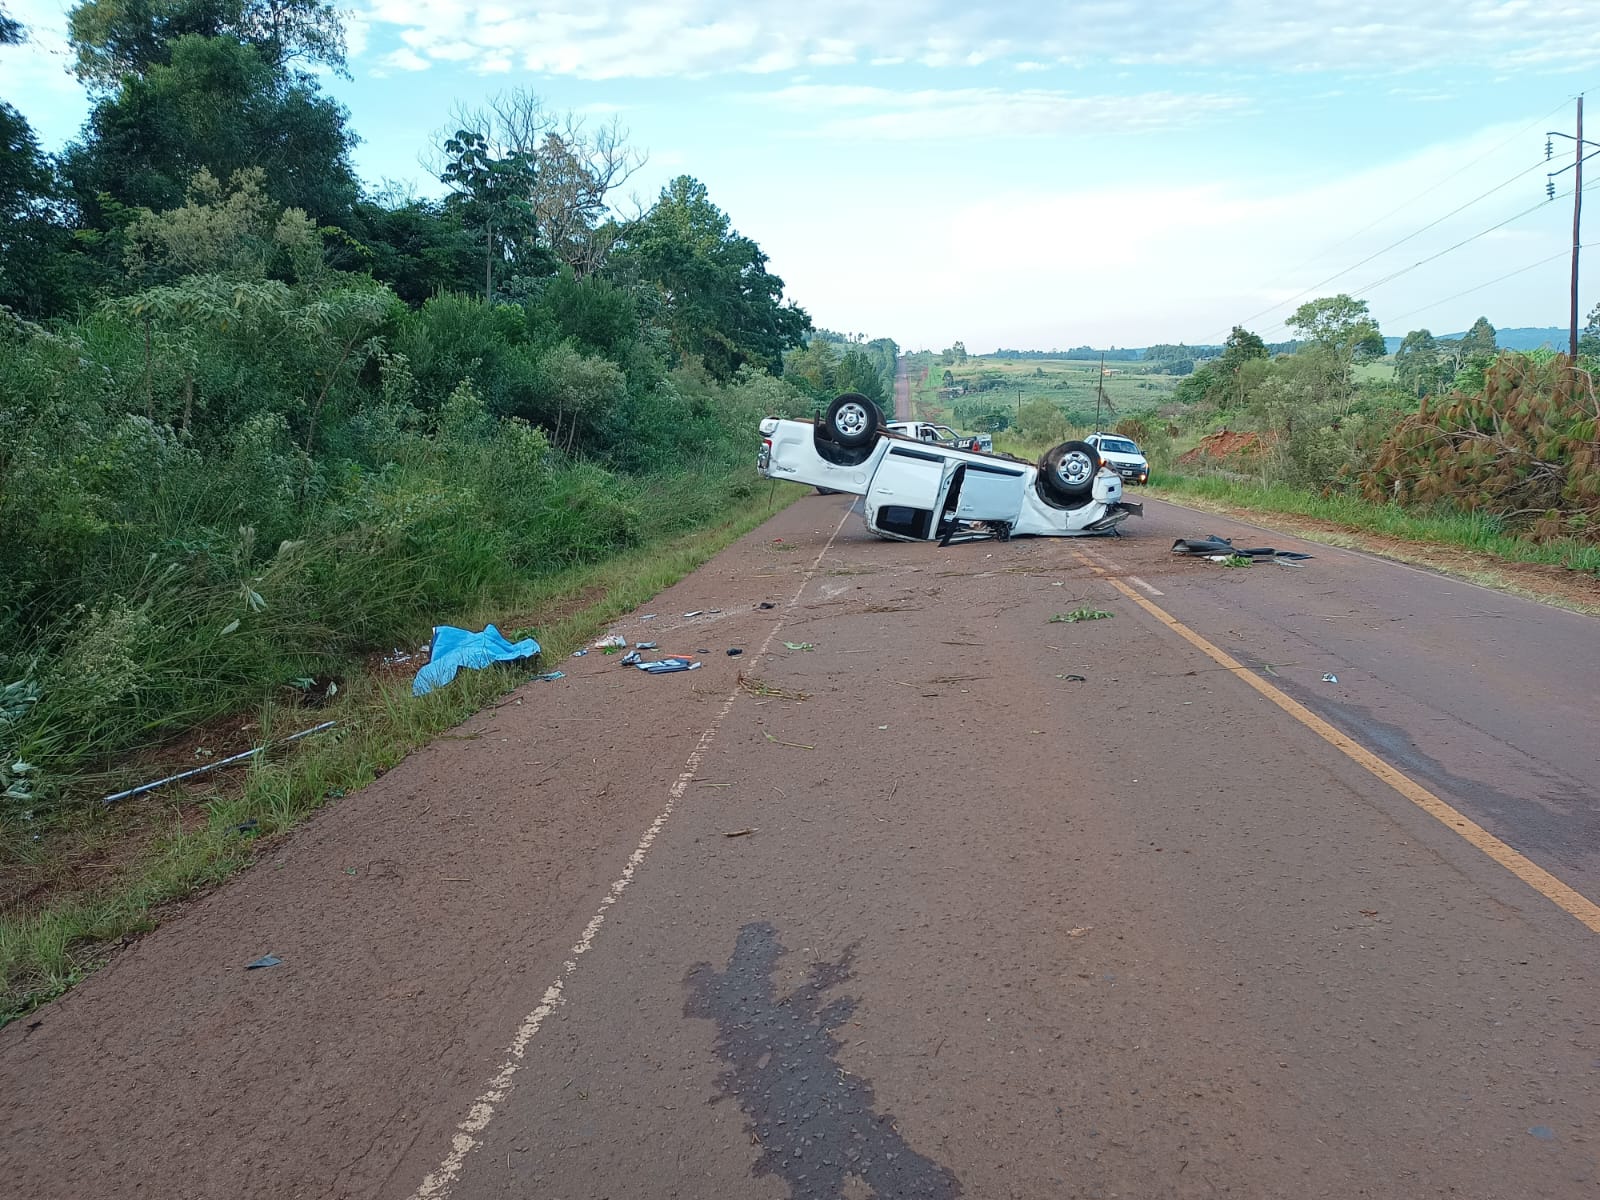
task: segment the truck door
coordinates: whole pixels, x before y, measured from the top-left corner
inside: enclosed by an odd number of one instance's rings
[[[1020,512],[1027,483],[1027,472],[1025,468],[992,461],[965,461],[959,491],[955,498],[956,519],[972,521],[1015,521]]]
[[[889,536],[911,540],[929,539],[936,536],[935,510],[943,496],[947,479],[946,456],[900,442],[892,442],[873,476],[866,495],[865,512],[868,527]]]

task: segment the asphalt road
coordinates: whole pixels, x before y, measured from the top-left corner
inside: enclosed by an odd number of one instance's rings
[[[0,1171],[18,1195],[477,1197],[1593,1197],[1600,1130],[1594,691],[1600,660],[1594,622],[1422,572],[1155,504],[1126,537],[934,546],[876,542],[841,497],[806,497],[616,629],[704,656],[701,671],[652,678],[591,653],[559,684],[535,683],[317,818],[244,877],[203,900],[28,1024],[0,1030]],[[1170,556],[1172,538],[1214,531],[1312,551],[1305,566],[1235,569]],[[1099,621],[1051,622],[1082,607],[1112,613]],[[270,950],[282,967],[242,969]]]

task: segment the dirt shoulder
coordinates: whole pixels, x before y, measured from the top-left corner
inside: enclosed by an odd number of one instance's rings
[[[1320,518],[1264,511],[1185,495],[1180,498],[1161,496],[1161,502],[1179,508],[1221,515],[1264,529],[1289,533],[1314,541],[1373,554],[1571,610],[1600,615],[1600,578],[1552,564],[1518,562],[1466,548],[1392,537]]]

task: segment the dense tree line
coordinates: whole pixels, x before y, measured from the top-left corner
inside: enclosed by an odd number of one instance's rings
[[[30,770],[0,775],[0,793],[31,804],[51,775],[323,669],[541,575],[708,520],[750,492],[753,424],[764,413],[806,410],[827,387],[883,388],[892,379],[894,344],[817,339],[758,246],[690,176],[675,178],[637,219],[619,219],[607,197],[641,162],[616,125],[593,130],[520,92],[451,116],[452,133],[434,148],[442,199],[372,191],[351,170],[348,114],[320,91],[313,68],[344,70],[344,34],[336,10],[318,0],[82,0],[69,17],[77,71],[93,102],[82,132],[60,155],[45,154],[17,109],[0,102],[0,690],[0,759]],[[0,39],[27,35],[0,13]]]

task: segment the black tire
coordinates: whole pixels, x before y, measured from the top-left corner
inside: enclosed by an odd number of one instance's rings
[[[817,485],[815,489],[816,494],[820,495],[829,496],[839,494],[836,490]]]
[[[1102,464],[1096,448],[1087,442],[1074,440],[1063,443],[1046,452],[1038,461],[1038,487],[1046,500],[1060,505],[1077,506],[1087,501],[1092,495],[1094,479]]]
[[[875,404],[860,393],[846,393],[837,397],[830,405],[823,419],[822,428],[824,435],[837,445],[847,449],[858,449],[872,445],[877,439],[882,418]]]

